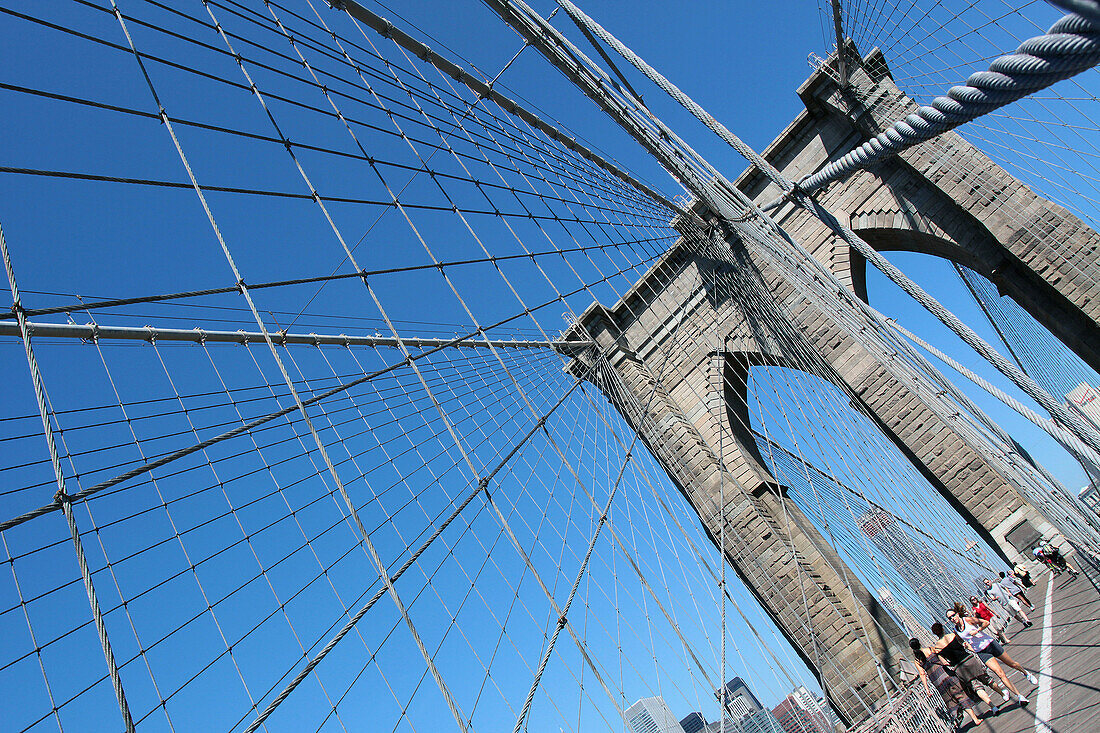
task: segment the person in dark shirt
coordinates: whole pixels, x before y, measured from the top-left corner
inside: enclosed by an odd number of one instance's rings
[[[999,714],[999,707],[993,703],[985,689],[973,686],[975,682],[979,682],[985,687],[997,691],[1006,702],[1010,699],[1006,691],[990,677],[989,669],[974,656],[965,645],[961,637],[954,633],[946,633],[943,625],[937,621],[929,628],[939,639],[929,647],[929,651],[938,655],[961,681],[968,695],[981,700],[987,704],[994,715]]]
[[[961,723],[964,712],[969,715],[975,726],[982,725],[974,710],[974,701],[967,693],[961,680],[952,672],[939,654],[933,653],[930,649],[921,647],[919,639],[910,639],[909,643],[918,664],[917,669],[927,694],[932,695],[927,683],[930,681],[942,697],[948,712],[957,728]]]

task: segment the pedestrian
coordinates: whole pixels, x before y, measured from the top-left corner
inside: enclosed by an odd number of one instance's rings
[[[1003,704],[1010,700],[1009,693],[990,674],[990,670],[966,647],[962,638],[957,633],[947,633],[942,623],[936,622],[930,627],[937,640],[928,648],[928,652],[938,654],[949,670],[959,679],[968,695],[986,703],[994,715],[999,715],[1000,707],[993,704],[989,695],[983,688],[975,687],[974,682],[979,682],[984,686],[997,692],[1004,700]]]
[[[960,679],[950,671],[941,656],[926,648],[922,648],[919,639],[910,639],[909,643],[917,663],[917,670],[927,695],[932,696],[928,685],[929,679],[940,694],[956,728],[960,726],[964,712],[968,714],[976,727],[983,723],[974,712],[974,701],[966,692]]]
[[[993,583],[989,578],[984,578],[983,581],[986,586],[986,596],[996,601],[1009,610],[1025,627],[1029,627],[1033,625],[1024,612],[1020,604],[1015,597],[998,584]]]
[[[1000,579],[998,583],[1004,590],[1012,595],[1017,599],[1027,605],[1029,610],[1033,610],[1034,606],[1026,596],[1024,592],[1024,587],[1015,575],[1007,575],[1002,570],[999,574]]]
[[[1004,633],[1004,625],[995,620],[996,616],[992,610],[981,600],[975,596],[971,596],[969,600],[972,608],[972,615],[989,622],[989,629],[995,632],[1002,645],[1007,645],[1009,640]]]
[[[964,639],[981,661],[998,677],[1008,690],[1015,694],[1018,702],[1023,706],[1027,706],[1030,700],[1021,694],[1008,677],[1001,664],[1002,663],[1023,673],[1030,684],[1036,684],[1036,678],[1007,654],[999,642],[986,631],[988,622],[978,618],[965,616],[963,604],[957,604],[954,608],[947,611],[947,618],[954,624],[958,636]]]
[[[1013,573],[1021,582],[1024,588],[1030,588],[1034,586],[1034,582],[1031,577],[1030,573],[1022,563],[1016,563],[1013,568]]]

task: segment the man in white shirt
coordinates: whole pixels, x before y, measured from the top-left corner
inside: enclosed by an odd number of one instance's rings
[[[1025,627],[1029,627],[1033,625],[1024,613],[1018,601],[1014,598],[1012,594],[999,584],[995,584],[989,579],[985,577],[984,582],[987,588],[986,595],[1011,611],[1015,617],[1023,623]]]

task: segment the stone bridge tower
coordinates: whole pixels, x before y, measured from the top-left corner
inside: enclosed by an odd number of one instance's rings
[[[576,357],[569,368],[589,375],[636,430],[698,514],[709,535],[819,678],[836,709],[850,722],[861,721],[890,688],[894,654],[905,642],[897,625],[792,502],[782,500],[784,489],[768,471],[747,428],[747,380],[750,367],[804,364],[806,352],[821,360],[818,375],[840,385],[928,480],[1007,561],[1021,557],[1008,535],[1027,521],[1043,533],[1054,529],[1001,473],[869,353],[766,265],[754,261],[736,239],[718,256],[684,236],[613,308],[594,303],[572,328],[596,341],[598,350]],[[1100,270],[1097,234],[1062,208],[1040,198],[957,135],[949,133],[817,193],[821,203],[878,249],[906,249],[950,258],[990,278],[1094,368],[1100,368]],[[874,50],[860,65],[849,62],[851,85],[841,91],[831,64],[825,64],[798,90],[807,107],[763,153],[767,159],[794,181],[847,152],[914,105],[893,83],[881,54]],[[786,203],[772,216],[860,297],[866,299],[864,262],[814,218]],[[754,277],[788,324],[783,328],[743,307],[736,283]],[[749,169],[736,185],[760,204],[780,195],[762,176]],[[677,333],[697,334],[684,343]]]

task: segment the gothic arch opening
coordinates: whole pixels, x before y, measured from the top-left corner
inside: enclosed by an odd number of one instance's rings
[[[1083,396],[1100,388],[1100,374],[1015,299],[1003,291],[998,283],[973,265],[973,257],[959,247],[945,246],[942,242],[929,247],[881,246],[884,251],[895,250],[889,257],[911,275],[915,281],[982,334],[984,338],[1042,386],[1048,393],[1080,411]],[[1100,471],[990,396],[937,362],[968,394],[1072,491],[1100,481]],[[862,299],[889,317],[910,318],[925,325],[937,336],[925,339],[939,343],[956,338],[874,268],[868,279],[864,260],[855,254],[851,265],[861,271]],[[996,383],[1001,375],[964,347],[951,354]],[[934,238],[926,235],[895,237],[896,231],[877,235],[895,245],[919,241],[927,243]],[[1015,389],[1004,380],[1002,386],[1011,392]],[[873,234],[868,242],[878,241]]]
[[[898,213],[883,215],[855,214],[851,217],[853,230],[878,252],[910,252],[944,259],[976,273],[993,285],[998,295],[1010,298],[1017,307],[1080,359],[1094,372],[1100,372],[1100,343],[1096,337],[1096,325],[1062,294],[1039,274],[1021,264],[979,222],[960,212],[954,211],[938,220]],[[859,253],[849,249],[847,267],[856,296],[868,302],[866,261]]]
[[[809,521],[830,546],[825,554],[835,554],[913,636],[935,619],[942,619],[946,608],[956,600],[966,600],[981,579],[1001,569],[1000,557],[970,526],[871,418],[855,406],[845,391],[825,380],[768,358],[750,359],[743,354],[727,358],[727,374],[744,375],[744,382],[727,382],[727,389],[744,389],[743,395],[726,394],[731,430],[746,442],[741,451],[757,460],[766,479],[759,489],[780,496],[791,522]]]

